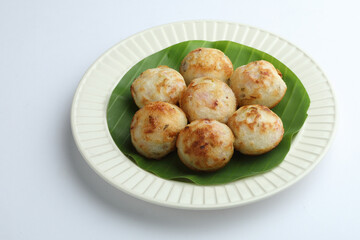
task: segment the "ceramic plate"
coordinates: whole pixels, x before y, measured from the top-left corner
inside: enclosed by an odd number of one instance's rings
[[[190,21],[169,24],[153,28],[134,35],[114,46],[100,57],[89,69],[84,76],[79,85],[73,100],[71,120],[73,134],[77,145],[82,155],[89,165],[103,178],[108,182],[119,189],[137,198],[160,205],[171,207],[189,209],[214,209],[234,207],[263,199],[289,187],[309,173],[323,157],[327,150],[334,134],[336,119],[336,106],[333,91],[323,72],[311,58],[298,48],[284,39],[266,31],[253,27],[241,24],[216,21]],[[113,89],[129,69],[142,59],[154,53],[172,45],[186,40],[228,40],[247,45],[265,52],[280,60],[292,70],[299,78],[305,87],[310,97],[311,101],[307,120],[293,141],[290,150],[282,163],[277,167],[266,173],[232,182],[227,184],[211,186],[199,186],[194,184],[168,180],[163,179],[141,169],[125,156],[121,152],[113,141],[108,129],[106,118],[107,105]]]

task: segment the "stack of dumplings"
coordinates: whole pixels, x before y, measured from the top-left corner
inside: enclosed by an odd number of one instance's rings
[[[138,152],[147,158],[160,159],[176,149],[180,160],[190,169],[196,171],[215,171],[225,166],[230,160],[235,150],[248,155],[256,155],[263,154],[273,149],[281,142],[284,132],[283,124],[280,118],[270,109],[276,106],[285,95],[287,88],[280,72],[270,63],[264,60],[251,62],[234,70],[231,60],[220,50],[211,48],[197,48],[189,53],[182,61],[179,72],[166,66],[162,66],[144,71],[132,82],[131,93],[136,105],[140,108],[133,117],[130,130],[132,143]]]

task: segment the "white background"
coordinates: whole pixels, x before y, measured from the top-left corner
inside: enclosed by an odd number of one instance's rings
[[[0,239],[164,239],[360,239],[360,172],[359,137],[360,108],[359,104],[360,74],[359,56],[360,52],[359,4],[355,1],[227,1],[223,0],[211,1],[182,0],[178,1],[86,1],[63,0],[59,1],[0,1],[0,223]],[[242,207],[213,211],[191,211],[171,209],[150,204],[133,198],[115,189],[95,174],[81,157],[74,143],[70,127],[70,111],[72,99],[78,83],[87,69],[102,53],[115,44],[131,35],[150,27],[176,21],[196,19],[216,19],[247,24],[273,32],[292,42],[314,58],[327,75],[334,88],[338,104],[338,130],[332,145],[322,161],[308,176],[290,188],[268,199]]]

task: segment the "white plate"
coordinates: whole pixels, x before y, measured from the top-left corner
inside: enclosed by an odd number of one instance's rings
[[[73,100],[71,120],[73,133],[77,145],[82,155],[89,165],[103,178],[108,182],[119,189],[133,196],[155,204],[171,207],[189,209],[214,209],[234,207],[266,198],[290,186],[305,176],[321,160],[328,148],[334,134],[336,119],[336,107],[333,91],[324,74],[313,60],[291,43],[271,33],[253,27],[240,24],[216,21],[189,21],[169,24],[153,28],[134,35],[114,46],[99,58],[89,69],[84,76],[79,85]],[[165,180],[143,170],[122,154],[113,141],[109,132],[106,119],[106,109],[112,91],[127,71],[138,62],[149,55],[172,45],[187,40],[229,40],[250,46],[265,52],[277,58],[290,68],[301,80],[309,94],[311,101],[306,122],[292,143],[290,151],[280,165],[269,172],[222,185],[210,186],[198,186],[194,184]]]

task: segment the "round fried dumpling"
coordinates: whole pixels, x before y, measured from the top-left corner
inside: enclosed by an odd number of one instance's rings
[[[214,171],[225,166],[229,161],[233,155],[234,149],[233,145],[234,141],[234,135],[228,126],[215,120],[201,119],[192,122],[181,131],[178,137],[176,144],[179,157],[184,164],[192,170],[209,171]]]
[[[132,144],[140,154],[148,158],[159,159],[166,155],[175,149],[177,134],[187,125],[187,120],[185,115],[181,109],[175,105],[163,102],[153,102],[146,105],[135,113],[131,123],[130,131]]]
[[[226,82],[231,76],[233,72],[233,67],[232,63],[228,57],[221,51],[217,49],[209,48],[197,48],[189,53],[183,60],[180,67],[180,72],[183,76],[187,85],[195,78],[204,77],[211,77]]]
[[[247,105],[238,109],[228,120],[228,124],[235,136],[235,144],[234,142],[235,149],[244,154],[251,155],[257,155],[265,153],[273,149],[281,142],[284,132],[283,124],[280,118],[275,113],[265,106],[257,105]]]
[[[151,102],[159,101],[168,102],[173,104],[177,104],[181,95],[186,90],[186,85],[182,75],[175,70],[170,68],[166,66],[159,66],[159,67],[147,70],[140,74],[134,81],[131,86],[131,93],[134,100],[137,106],[141,108],[145,105]]]
[[[229,117],[235,112],[236,108],[236,99],[234,94],[230,88],[227,84],[219,80],[214,79],[207,77],[201,77],[193,80],[184,93],[180,101],[180,106],[186,114],[190,122],[199,119],[214,119],[224,123],[226,123]]]
[[[239,106],[255,104],[263,105],[272,108],[276,106],[281,100],[285,94],[287,88],[285,83],[282,78],[281,73],[270,63],[264,60],[259,60],[237,68],[234,73],[231,77],[229,82],[231,88],[235,94]]]

